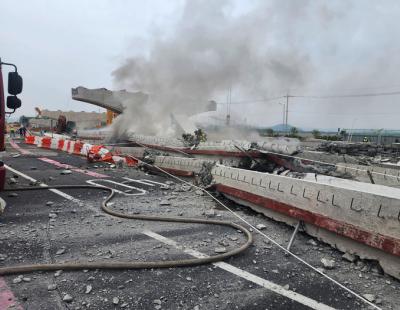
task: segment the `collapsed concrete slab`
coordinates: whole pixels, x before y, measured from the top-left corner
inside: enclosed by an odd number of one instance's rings
[[[80,86],[71,89],[72,99],[89,103],[93,104],[112,111],[117,114],[121,114],[127,104],[142,104],[148,101],[148,95],[141,92],[129,92],[125,90],[115,91],[111,91],[104,88],[92,89],[88,89],[84,87]]]
[[[343,251],[358,255],[360,257],[379,261],[385,272],[400,279],[400,211],[398,207],[400,203],[400,189],[374,184],[367,184],[355,181],[320,175],[306,174],[304,178],[296,178],[235,168],[219,164],[208,160],[196,158],[184,158],[168,156],[155,156],[153,164],[171,173],[179,175],[192,176],[200,173],[202,167],[207,163],[214,163],[211,172],[213,186],[228,198],[238,203],[249,207],[275,220],[294,226],[300,221],[304,222],[305,232]]]
[[[188,154],[209,155],[230,155],[229,153],[235,153],[242,154],[239,156],[246,156],[246,152],[268,151],[282,154],[291,155],[296,154],[299,150],[299,145],[292,143],[286,143],[280,140],[262,141],[231,140],[213,141],[200,142],[197,146],[191,148],[187,148],[181,139],[164,137],[148,136],[132,133],[128,135],[129,141],[155,149],[173,152],[176,147],[176,152],[183,151],[187,152]]]

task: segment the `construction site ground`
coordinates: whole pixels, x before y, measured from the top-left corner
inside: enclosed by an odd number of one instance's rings
[[[254,232],[254,244],[243,253],[224,262],[194,267],[144,270],[95,270],[44,272],[0,277],[0,309],[235,309],[370,309],[370,306],[282,251],[260,234]],[[64,190],[57,193],[45,189],[41,191],[21,192],[2,192],[0,196],[8,203],[0,219],[0,267],[28,264],[73,261],[93,261],[168,260],[191,257],[181,246],[211,255],[223,248],[230,249],[244,242],[243,234],[224,226],[151,222],[115,218],[102,212],[99,207],[106,191],[82,189]],[[129,192],[117,195],[111,206],[119,211],[141,214],[209,218],[240,222],[234,215],[220,206],[209,197],[166,176],[152,175],[134,168],[112,168],[108,163],[88,163],[84,157],[28,146],[18,142],[8,146],[2,160],[15,171],[7,170],[7,180],[12,183],[6,187],[33,186],[34,180],[50,185],[72,185],[85,184],[89,181]],[[359,294],[367,296],[383,309],[400,309],[400,282],[382,274],[375,263],[357,260],[352,263],[342,258],[343,253],[300,232],[291,248],[294,253]],[[263,232],[284,246],[288,244],[293,228],[266,218],[246,208],[224,200],[238,214],[254,225],[261,225]],[[322,258],[334,262],[330,269],[324,268]],[[71,164],[70,173],[59,164]],[[145,192],[123,186],[142,188]]]

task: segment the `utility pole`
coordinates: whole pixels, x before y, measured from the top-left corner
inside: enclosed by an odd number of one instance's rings
[[[286,124],[286,120],[285,122],[286,116],[286,104],[284,103],[278,102],[278,104],[282,106],[282,126],[285,126]]]
[[[288,128],[288,117],[289,101],[289,96],[288,94],[284,97],[286,97],[286,113],[285,124],[285,128],[287,132],[289,131]]]
[[[285,108],[286,110],[285,106],[286,108],[285,102],[283,105],[282,103],[283,109],[283,120],[282,124],[285,124],[285,118],[286,120],[285,112]]]
[[[227,107],[226,124],[228,126],[230,126],[231,114],[230,116],[231,97],[231,93],[232,89],[230,86],[229,91],[229,92],[227,96]]]

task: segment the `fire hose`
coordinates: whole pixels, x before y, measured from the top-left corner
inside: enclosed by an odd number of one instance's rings
[[[186,223],[205,224],[218,225],[227,226],[243,232],[247,240],[239,247],[231,250],[225,253],[201,258],[184,259],[165,261],[136,261],[120,262],[116,261],[112,262],[75,262],[55,263],[35,264],[5,267],[0,267],[0,275],[6,275],[17,274],[41,271],[67,270],[102,269],[106,270],[127,269],[140,269],[163,268],[194,266],[218,262],[243,252],[252,244],[253,238],[249,230],[242,226],[232,222],[224,221],[194,218],[155,216],[139,215],[127,214],[115,211],[108,207],[107,203],[114,197],[115,193],[114,189],[104,187],[87,185],[58,185],[58,186],[24,187],[3,190],[5,191],[27,191],[57,189],[95,189],[109,192],[109,195],[102,201],[101,208],[102,211],[114,217],[128,219],[152,221]]]

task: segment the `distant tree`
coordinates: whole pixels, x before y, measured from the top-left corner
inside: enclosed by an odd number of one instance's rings
[[[312,132],[313,137],[315,138],[319,138],[321,135],[320,131],[316,129],[315,128]]]
[[[296,136],[298,133],[298,129],[295,127],[291,127],[290,130],[290,135],[292,136]]]
[[[268,128],[267,130],[266,128],[266,135],[269,136],[273,136],[274,134],[274,130],[272,128]]]
[[[347,134],[346,130],[341,130],[339,134],[342,138],[343,137]]]

